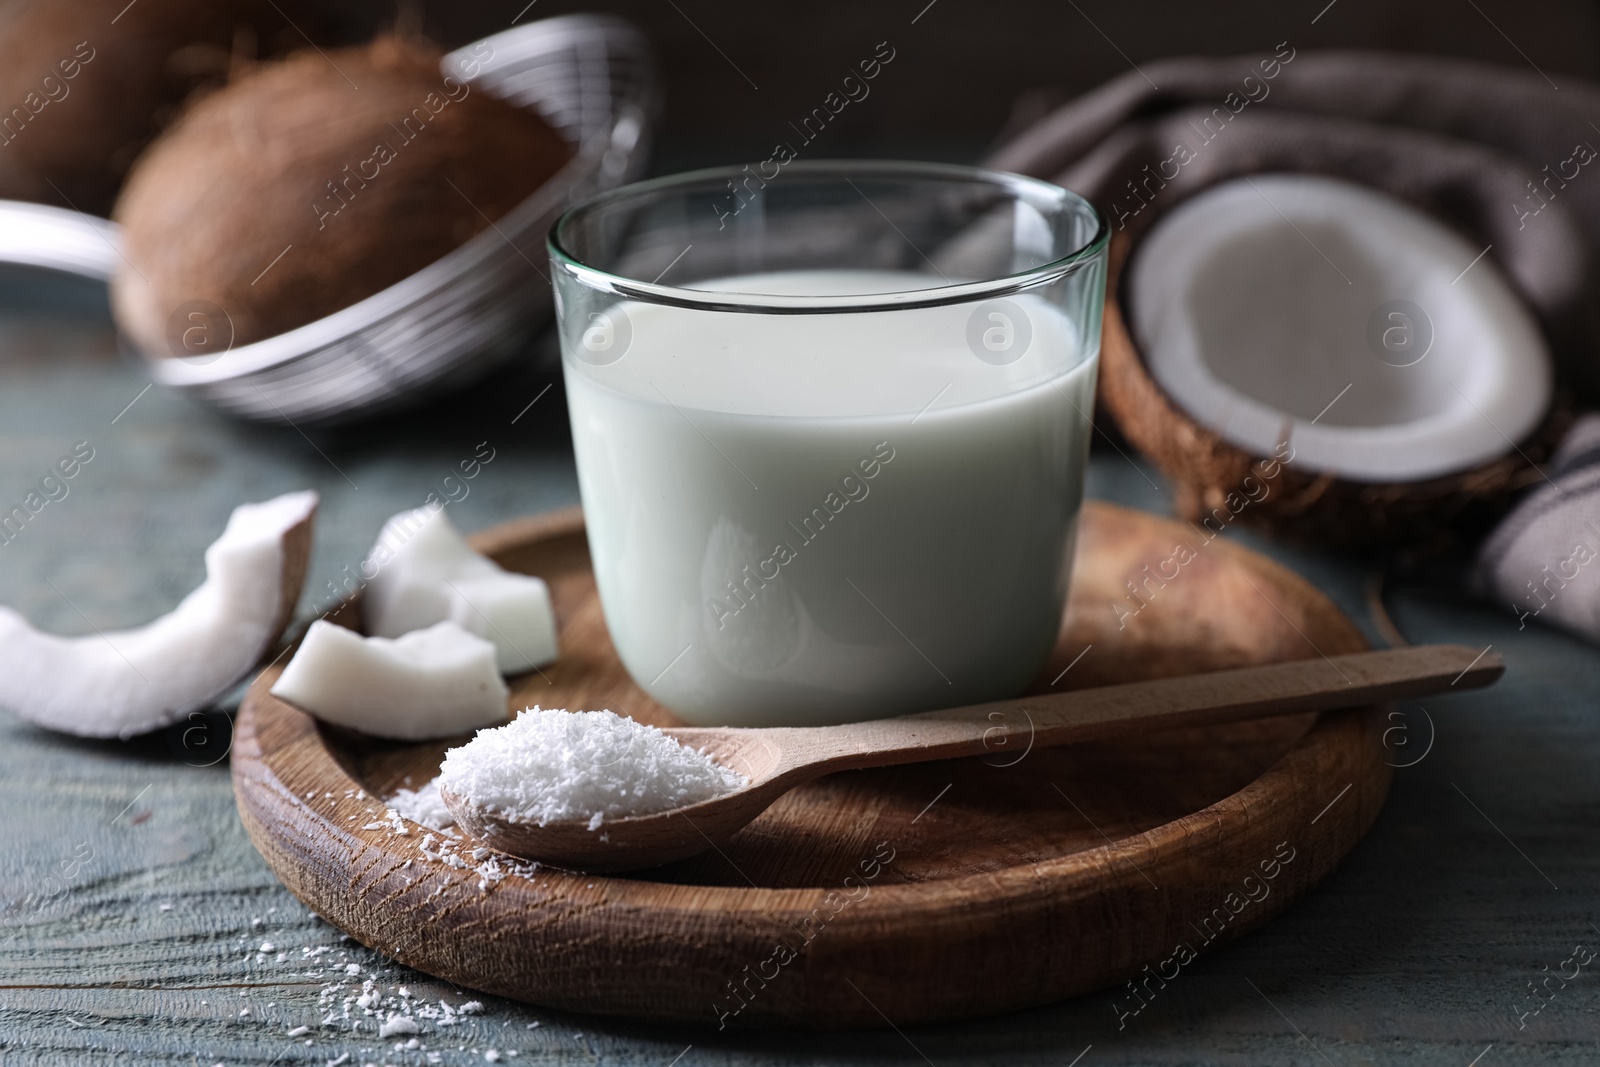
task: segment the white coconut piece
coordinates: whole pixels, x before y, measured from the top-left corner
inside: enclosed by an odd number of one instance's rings
[[[348,629],[320,620],[312,624],[299,648],[271,690],[273,695],[298,706],[318,718],[374,736],[408,740],[421,740],[452,736],[506,721],[508,690],[497,668],[494,644],[448,621],[395,638],[365,637]]]
[[[508,674],[543,666],[557,659],[556,621],[547,585],[540,578],[511,572],[500,571],[494,574],[452,580],[448,618],[462,627],[495,643],[500,671]]]
[[[170,613],[138,629],[68,638],[42,633],[11,609],[0,607],[0,704],[37,725],[80,736],[124,738],[163,727],[207,706],[244,678],[281,634],[298,600],[310,547],[311,527],[319,497],[307,490],[236,508],[220,538],[205,551],[207,579]]]
[[[1536,428],[1551,404],[1553,376],[1550,354],[1533,318],[1483,251],[1424,214],[1380,192],[1320,176],[1281,174],[1223,183],[1186,201],[1161,220],[1139,246],[1128,278],[1133,324],[1146,364],[1157,383],[1194,419],[1242,450],[1265,457],[1289,440],[1297,467],[1376,484],[1408,482],[1464,471],[1499,456]],[[1386,333],[1396,344],[1390,349],[1376,342]]]
[[[394,638],[448,619],[452,592],[446,581],[489,575],[499,570],[493,563],[472,550],[450,522],[442,508],[424,507],[398,513],[385,523],[363,566],[363,574],[373,574],[366,587],[362,607],[365,626],[370,635]]]
[[[363,606],[365,629],[374,636],[393,638],[449,619],[495,645],[499,671],[509,674],[547,665],[558,657],[556,621],[547,585],[536,577],[509,572],[470,548],[441,508],[424,507],[398,514],[386,523],[362,570],[373,575],[367,586]]]

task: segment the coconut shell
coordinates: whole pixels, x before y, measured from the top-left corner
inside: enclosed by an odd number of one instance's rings
[[[570,145],[535,113],[506,103],[441,72],[442,53],[425,44],[388,36],[363,47],[301,54],[263,66],[195,103],[139,160],[116,206],[115,219],[123,226],[125,262],[112,283],[113,308],[124,332],[150,355],[187,355],[171,327],[196,306],[225,313],[232,345],[248,344],[309,323],[371,296],[434,262],[492,224],[552,177],[573,155]]]
[[[1133,241],[1125,233],[1112,240],[1103,324],[1098,400],[1124,438],[1160,469],[1173,485],[1178,515],[1216,532],[1239,523],[1290,539],[1329,547],[1438,546],[1478,528],[1504,511],[1518,491],[1544,478],[1536,464],[1546,460],[1572,419],[1572,403],[1560,397],[1537,432],[1501,457],[1460,472],[1423,481],[1393,484],[1355,482],[1326,473],[1295,468],[1292,458],[1253,455],[1233,445],[1189,416],[1150,374],[1127,327],[1118,289]]]
[[[238,51],[248,58],[305,44],[297,29],[315,31],[300,4],[281,0],[282,14],[265,0],[94,0],[13,0],[0,6],[0,198],[38,201],[100,214],[108,212],[123,178],[140,150],[174,117],[182,100],[198,88],[222,83]]]

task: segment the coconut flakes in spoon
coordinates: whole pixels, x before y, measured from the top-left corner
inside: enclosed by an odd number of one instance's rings
[[[504,821],[545,825],[554,822],[586,822],[591,830],[598,829],[605,819],[651,814],[697,803],[744,787],[748,779],[657,729],[607,711],[570,712],[534,706],[503,727],[480,730],[472,741],[446,753],[438,780],[439,787]]]

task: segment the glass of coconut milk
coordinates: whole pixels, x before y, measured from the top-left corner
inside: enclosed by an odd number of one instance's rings
[[[1070,573],[1094,404],[1108,229],[1091,204],[1037,179],[954,166],[850,161],[705,171],[643,182],[603,194],[564,215],[549,238],[564,372],[593,569],[610,637],[634,681],[687,722],[706,725],[813,725],[871,718],[1016,696],[1042,668],[1058,636]]]

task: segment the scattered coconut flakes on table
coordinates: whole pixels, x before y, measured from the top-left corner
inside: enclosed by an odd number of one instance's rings
[[[437,784],[482,810],[509,821],[545,825],[551,822],[584,821],[596,831],[606,818],[648,814],[690,805],[736,790],[748,782],[743,775],[684,745],[658,729],[606,711],[572,712],[533,706],[505,726],[480,730],[471,742],[446,752]]]

